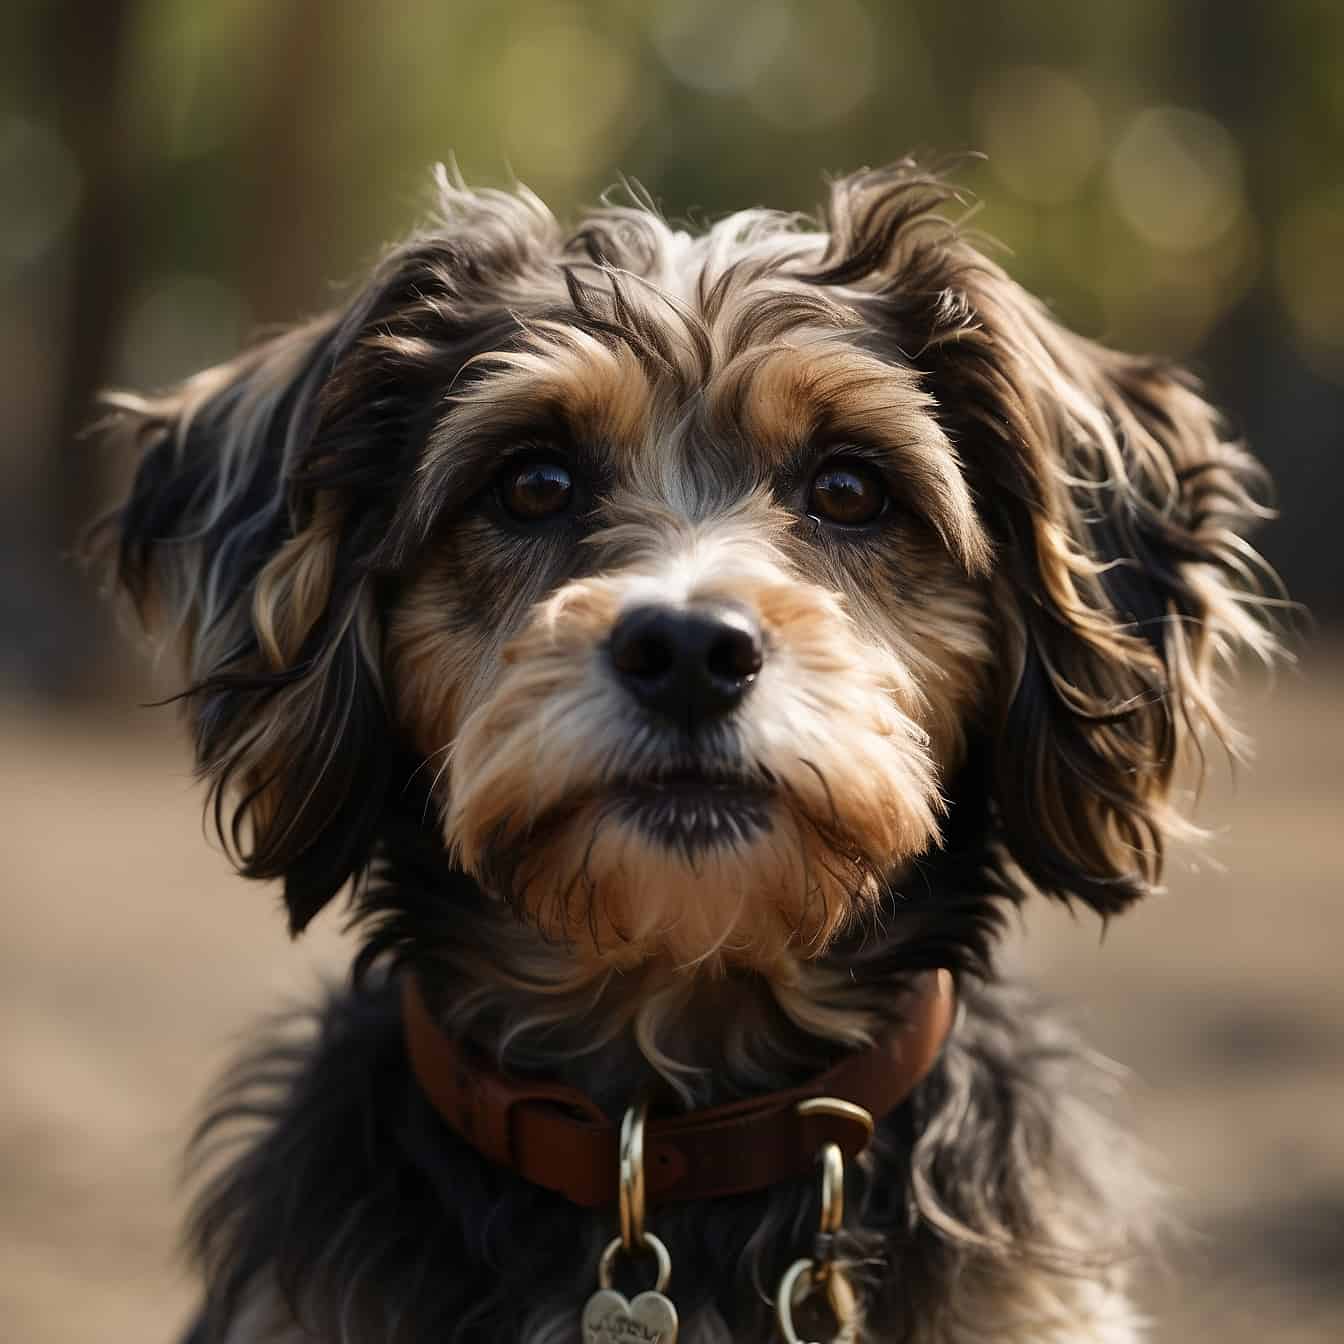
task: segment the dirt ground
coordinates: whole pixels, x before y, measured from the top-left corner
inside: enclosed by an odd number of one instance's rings
[[[0,1335],[5,1344],[169,1340],[189,1312],[194,1289],[173,1248],[182,1206],[177,1157],[202,1089],[257,1016],[303,996],[341,959],[342,943],[330,916],[298,947],[287,943],[274,894],[239,882],[201,834],[200,801],[168,711],[128,710],[120,720],[51,720],[12,707],[0,713],[0,901],[6,933],[0,951],[0,1053],[5,1077],[0,1123]],[[1188,859],[1171,874],[1171,893],[1116,922],[1102,942],[1095,920],[1034,907],[1008,956],[1058,999],[1104,1051],[1129,1066],[1136,1123],[1156,1155],[1189,1232],[1145,1290],[1162,1344],[1283,1344],[1344,1339],[1344,842],[1344,648],[1280,674],[1276,688],[1252,693],[1246,716],[1259,745],[1258,761],[1231,788],[1223,770],[1199,812],[1217,834],[1195,870]]]

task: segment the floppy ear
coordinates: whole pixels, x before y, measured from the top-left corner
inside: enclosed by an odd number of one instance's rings
[[[378,680],[379,638],[369,576],[361,572],[347,529],[348,507],[338,485],[308,485],[324,386],[352,340],[355,314],[322,318],[198,375],[161,397],[114,396],[107,431],[143,454],[128,499],[100,527],[102,544],[114,552],[114,574],[152,633],[178,642],[190,684],[183,694],[194,728],[198,770],[209,781],[216,826],[244,876],[283,879],[292,928],[296,933],[366,860],[388,781],[388,730]]]
[[[1011,652],[992,735],[993,795],[1006,849],[1038,889],[1057,896],[1083,898],[1105,916],[1124,908],[1160,881],[1165,837],[1183,825],[1168,800],[1175,768],[1206,731],[1235,751],[1236,736],[1219,710],[1219,667],[1244,647],[1268,657],[1274,641],[1255,615],[1263,564],[1242,538],[1248,527],[1268,513],[1254,498],[1265,477],[1255,460],[1223,435],[1218,418],[1191,377],[1159,360],[1122,356],[1066,331],[998,267],[957,243],[961,255],[952,287],[941,292],[920,358],[971,475],[979,506],[997,543],[995,601]]]
[[[908,162],[835,183],[827,210],[831,242],[813,282],[864,286],[883,343],[894,341],[893,356],[919,369],[966,467],[976,502],[996,549],[993,597],[1005,646],[998,699],[987,728],[988,785],[1002,847],[1040,891],[1084,899],[1105,916],[1124,908],[1160,881],[1165,837],[1183,824],[1168,800],[1177,761],[1207,731],[1235,751],[1236,737],[1219,710],[1218,667],[1245,647],[1269,657],[1274,641],[1261,620],[1263,564],[1242,535],[1269,512],[1254,499],[1265,478],[1255,459],[1227,438],[1193,378],[1160,361],[1117,354],[1066,331],[999,268],[960,238],[937,210],[956,198],[952,186]]]
[[[111,552],[116,582],[132,597],[148,629],[178,641],[191,680],[183,695],[194,723],[198,770],[209,782],[216,826],[244,876],[281,879],[294,933],[371,860],[386,803],[408,774],[380,685],[382,585],[395,581],[377,570],[375,557],[388,542],[402,488],[443,390],[480,339],[482,307],[465,297],[456,270],[466,265],[479,282],[486,262],[466,241],[430,234],[395,252],[350,307],[276,338],[160,397],[115,396],[107,431],[143,454],[128,500],[95,530],[94,549]]]

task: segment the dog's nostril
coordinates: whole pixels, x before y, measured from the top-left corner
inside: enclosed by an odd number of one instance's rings
[[[760,640],[754,629],[743,626],[727,625],[713,641],[708,651],[707,662],[711,675],[726,680],[746,680],[760,671],[763,660]]]
[[[674,668],[678,659],[674,638],[661,614],[653,609],[633,613],[619,622],[611,637],[610,652],[613,664],[624,676],[645,679],[661,677]]]
[[[763,663],[763,644],[755,619],[736,607],[702,605],[688,608],[640,607],[620,617],[608,642],[611,664],[629,691],[645,707],[690,729],[705,720],[726,714],[740,702]]]

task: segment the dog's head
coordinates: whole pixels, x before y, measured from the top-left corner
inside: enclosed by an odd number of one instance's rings
[[[763,211],[734,216],[691,238],[642,208],[600,210],[569,238],[528,193],[471,192],[443,179],[441,222],[391,253],[349,305],[192,379],[162,399],[120,397],[118,424],[145,452],[130,498],[114,520],[120,578],[151,625],[178,637],[188,666],[200,764],[247,875],[283,879],[295,930],[372,860],[390,800],[427,778],[448,852],[488,892],[585,957],[618,964],[664,955],[677,965],[808,957],[877,904],[939,839],[948,803],[971,754],[994,845],[1039,889],[1115,913],[1158,880],[1174,763],[1204,725],[1225,733],[1213,696],[1219,657],[1266,639],[1244,601],[1254,558],[1241,540],[1255,468],[1179,371],[1105,350],[1067,332],[938,215],[951,191],[906,165],[836,183],[820,229]]]

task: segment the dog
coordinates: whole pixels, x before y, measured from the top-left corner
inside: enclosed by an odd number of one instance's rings
[[[1186,374],[1159,360],[1119,354],[1069,332],[962,234],[948,176],[908,161],[834,181],[818,221],[751,209],[693,234],[670,227],[642,195],[594,211],[570,234],[527,189],[474,190],[440,169],[434,222],[389,252],[350,301],[158,396],[114,395],[106,432],[141,463],[126,501],[98,528],[98,545],[149,629],[181,650],[197,759],[220,833],[245,877],[280,881],[294,934],[345,890],[364,940],[347,986],[319,1007],[311,1034],[268,1039],[224,1080],[196,1142],[205,1175],[188,1236],[206,1285],[194,1339],[259,1344],[506,1340],[542,1344],[763,1340],[774,1333],[874,1341],[1135,1341],[1143,1327],[1126,1282],[1154,1227],[1153,1184],[1104,1100],[1110,1077],[1074,1038],[993,971],[1004,918],[1032,892],[1116,916],[1159,884],[1181,760],[1236,735],[1220,709],[1220,669],[1242,651],[1272,653],[1260,567],[1243,536],[1263,513],[1263,475]]]

